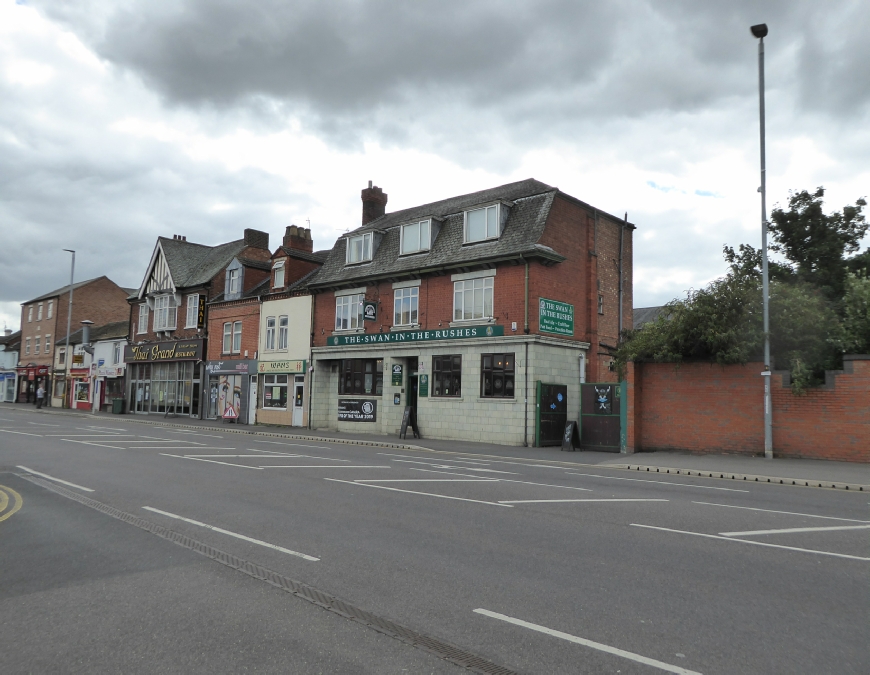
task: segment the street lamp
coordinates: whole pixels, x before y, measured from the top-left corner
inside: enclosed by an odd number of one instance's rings
[[[76,251],[68,249],[62,249],[72,254],[69,294],[66,340],[65,353],[65,369],[64,392],[64,400],[66,400],[69,391],[70,373],[70,362],[71,358],[69,341],[70,337],[73,296],[73,286],[75,259]],[[69,404],[71,408],[71,399]],[[61,407],[64,407],[62,402]]]
[[[768,33],[767,24],[758,24],[750,28],[752,35],[758,39],[759,101],[760,131],[760,173],[761,183],[759,189],[761,196],[763,311],[764,353],[764,409],[764,455],[766,459],[773,459],[772,426],[771,376],[769,310],[769,283],[767,243],[768,225],[766,206],[766,168],[765,145],[765,96],[764,73],[764,38]]]

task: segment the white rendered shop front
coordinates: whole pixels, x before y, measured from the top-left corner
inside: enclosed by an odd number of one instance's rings
[[[358,433],[398,435],[406,406],[410,408],[423,438],[464,440],[515,445],[534,444],[536,381],[567,385],[569,403],[579,414],[579,385],[585,374],[586,343],[537,335],[505,334],[503,326],[485,325],[438,330],[330,336],[328,346],[313,348],[311,427]]]
[[[258,392],[257,423],[302,427],[308,425],[308,407],[307,360],[281,360],[279,361],[259,361],[258,366]]]

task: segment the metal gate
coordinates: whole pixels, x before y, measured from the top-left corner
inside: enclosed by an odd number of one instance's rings
[[[581,416],[580,426],[581,448],[585,450],[593,450],[609,452],[620,452],[625,444],[625,421],[627,412],[624,394],[624,383],[582,383],[581,388]]]
[[[536,381],[536,412],[535,447],[561,445],[563,434],[567,420],[567,385],[551,384]]]

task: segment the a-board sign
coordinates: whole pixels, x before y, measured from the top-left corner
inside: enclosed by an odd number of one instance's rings
[[[400,438],[405,438],[409,424],[411,426],[414,438],[420,438],[419,430],[417,427],[416,420],[411,406],[406,406],[404,410],[400,432]]]
[[[576,421],[570,420],[566,423],[563,435],[561,449],[563,451],[574,451],[580,444],[579,433]]]

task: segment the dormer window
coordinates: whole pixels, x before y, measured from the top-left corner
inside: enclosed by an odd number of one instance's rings
[[[228,294],[237,294],[239,291],[240,273],[240,269],[233,269],[228,271],[228,277],[227,282],[228,290]]]
[[[370,231],[369,233],[364,234],[347,238],[347,258],[346,260],[348,264],[358,263],[372,260],[372,240],[373,236]]]
[[[275,263],[273,267],[273,288],[283,288],[285,284],[285,260],[280,260]]]
[[[500,234],[499,219],[499,204],[490,206],[465,212],[464,243],[470,243],[483,241],[498,238]]]
[[[400,251],[402,255],[415,253],[429,250],[431,246],[430,227],[430,220],[424,220],[402,226],[401,231],[401,242]]]

